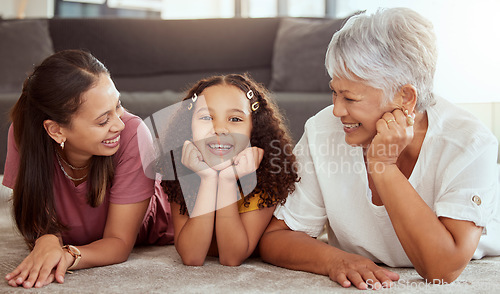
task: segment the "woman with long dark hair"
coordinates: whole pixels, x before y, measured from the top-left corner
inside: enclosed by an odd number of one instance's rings
[[[17,268],[7,275],[6,279],[10,286],[41,287],[55,280],[62,284],[66,270],[106,265],[122,262],[127,259],[136,241],[142,244],[167,244],[173,242],[173,230],[170,224],[170,207],[156,179],[147,177],[141,159],[152,146],[147,128],[140,119],[124,110],[120,101],[120,94],[115,87],[105,66],[89,53],[78,50],[67,50],[56,53],[44,60],[24,82],[22,93],[11,112],[12,125],[9,131],[9,142],[3,184],[13,189],[13,211],[17,227],[32,251]]]

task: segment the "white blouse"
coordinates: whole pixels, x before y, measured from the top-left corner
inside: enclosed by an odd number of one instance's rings
[[[333,106],[328,106],[306,122],[304,134],[294,150],[297,158],[300,181],[284,205],[278,206],[274,213],[277,218],[283,220],[293,230],[302,231],[314,237],[320,235],[327,220],[329,227],[329,244],[351,253],[362,255],[375,262],[397,267],[408,267],[412,266],[396,235],[386,210],[384,206],[377,206],[372,203],[362,148],[349,146],[345,141],[342,122],[332,114]],[[417,161],[409,181],[428,206],[439,216],[462,220],[472,221],[478,226],[484,227],[482,237],[473,258],[480,258],[486,255],[500,255],[500,195],[497,171],[497,158],[498,142],[492,133],[476,118],[468,112],[441,98],[437,98],[437,103],[428,109],[428,129]]]

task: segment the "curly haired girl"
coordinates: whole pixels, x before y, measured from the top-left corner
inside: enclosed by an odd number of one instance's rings
[[[175,179],[162,181],[162,185],[171,202],[174,227],[174,243],[185,265],[202,265],[207,255],[218,256],[222,265],[239,265],[254,252],[261,236],[270,221],[276,204],[285,202],[287,195],[294,190],[294,185],[298,180],[290,136],[276,105],[269,99],[267,91],[246,75],[231,74],[202,79],[191,88],[168,124],[162,144],[172,146],[182,146],[182,150],[178,150],[177,158],[181,158],[182,165],[175,165],[175,155],[171,152],[158,161],[159,170],[165,172],[168,162],[173,161],[174,167]]]

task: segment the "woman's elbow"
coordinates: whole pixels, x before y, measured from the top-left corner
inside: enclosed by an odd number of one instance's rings
[[[127,261],[130,255],[130,252],[126,253],[124,253],[116,255],[110,260],[108,265],[117,264],[119,264]]]
[[[120,263],[126,262],[128,259],[129,258],[129,254],[128,254],[125,256],[120,257],[118,261],[117,260],[118,265]]]
[[[236,257],[229,258],[227,257],[219,257],[219,261],[221,265],[228,266],[238,266],[242,264],[244,260],[244,259]]]
[[[124,248],[124,250],[117,250],[117,254],[113,263],[113,264],[117,264],[122,263],[127,261],[132,251],[132,247],[130,248]]]
[[[194,259],[183,259],[183,264],[187,266],[203,266],[204,262],[204,260]]]
[[[426,281],[426,282],[434,284],[449,284],[456,280],[460,275],[462,272],[464,268],[460,268],[462,269],[454,270],[446,270],[442,269],[428,270],[423,271],[421,270],[417,270],[417,271]]]
[[[183,253],[185,254],[180,254],[183,264],[187,266],[202,266],[204,263],[206,256],[202,256],[197,254],[189,254]]]

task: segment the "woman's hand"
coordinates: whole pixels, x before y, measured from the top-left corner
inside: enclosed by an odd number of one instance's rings
[[[184,143],[182,151],[182,157],[181,161],[183,165],[190,169],[199,175],[202,179],[207,178],[217,178],[217,171],[213,169],[204,161],[201,153],[195,145],[195,144],[187,140]]]
[[[26,288],[36,287],[37,288],[50,284],[54,279],[60,283],[64,283],[64,277],[68,267],[74,262],[74,258],[67,252],[62,249],[58,237],[54,235],[48,234],[37,239],[33,250],[23,261],[20,265],[5,277],[9,285],[15,287],[21,285]]]
[[[341,251],[336,257],[336,261],[332,263],[328,273],[331,280],[335,281],[344,287],[349,287],[352,285],[361,290],[372,289],[390,288],[393,284],[393,281],[399,280],[399,276],[398,274],[377,266],[374,262],[362,256]]]
[[[221,171],[219,175],[219,179],[228,181],[233,180],[234,182],[237,178],[241,178],[257,170],[262,160],[264,154],[264,150],[260,148],[256,147],[248,147],[242,151],[235,157],[233,161],[233,165],[230,166]],[[234,175],[236,171],[237,175]]]
[[[413,125],[408,123],[408,118],[402,110],[397,109],[393,111],[385,113],[382,118],[377,121],[376,125],[377,133],[371,143],[367,153],[367,160],[370,172],[374,172],[381,171],[385,166],[395,164],[400,154],[413,139],[414,134]],[[414,114],[412,114],[410,118],[414,118]]]

